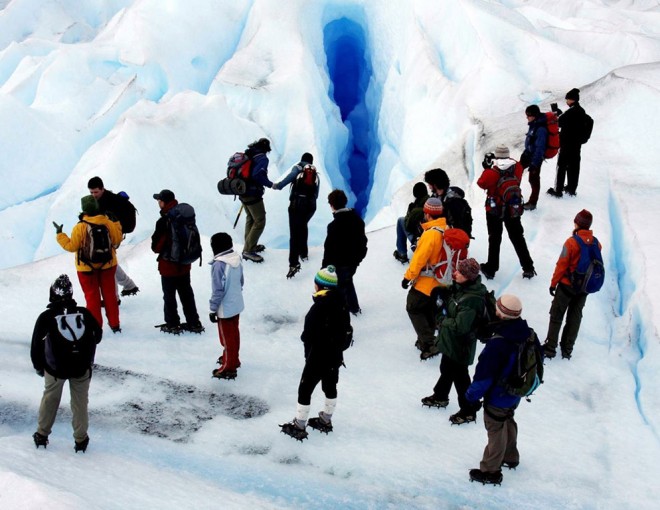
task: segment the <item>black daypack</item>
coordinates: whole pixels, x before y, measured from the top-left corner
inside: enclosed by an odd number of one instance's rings
[[[315,198],[319,185],[319,177],[315,166],[311,164],[306,164],[296,177],[292,183],[292,195],[301,196],[309,198]]]
[[[491,324],[499,320],[496,314],[496,299],[494,295],[494,291],[488,291],[484,297],[483,302],[483,307],[480,313],[477,317],[474,330],[476,338],[483,342],[484,342],[492,335]]]
[[[196,224],[194,207],[186,203],[180,203],[167,212],[171,242],[169,252],[163,256],[163,259],[180,264],[190,264],[199,259],[201,264],[201,258],[202,250],[200,234]]]
[[[452,185],[447,191],[443,199],[443,205],[448,226],[461,229],[467,233],[470,238],[472,238],[472,226],[473,220],[471,212],[471,207],[465,199],[463,190]]]
[[[78,252],[78,257],[79,261],[89,266],[96,265],[104,265],[112,260],[112,245],[109,231],[106,225],[102,224],[96,224],[81,220],[86,226],[86,230],[81,247]]]
[[[581,140],[581,144],[586,144],[589,140],[592,134],[594,123],[593,118],[584,112],[583,127]]]
[[[544,368],[543,363],[543,351],[537,336],[533,329],[530,327],[530,334],[528,338],[519,343],[511,371],[507,377],[503,384],[507,392],[511,395],[523,398],[528,397],[534,392],[543,381]]]
[[[571,284],[574,291],[583,294],[588,294],[598,292],[603,286],[605,275],[605,270],[598,240],[594,237],[591,245],[587,245],[583,239],[577,233],[573,235],[580,248],[580,257],[575,270],[570,275]]]
[[[94,357],[96,342],[91,336],[91,328],[86,327],[84,314],[75,307],[71,309],[66,309],[60,314],[54,317],[55,325],[50,327],[48,332],[44,338],[45,346],[45,360],[48,366],[61,376],[74,377],[81,377],[92,363]]]
[[[123,234],[127,234],[132,232],[135,230],[137,209],[135,207],[129,200],[129,196],[126,192],[122,191],[117,193],[113,212],[121,225]]]

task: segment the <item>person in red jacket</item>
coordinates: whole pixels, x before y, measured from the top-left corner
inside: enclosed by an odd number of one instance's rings
[[[478,186],[487,191],[486,206],[486,213],[488,236],[488,261],[480,265],[481,271],[487,279],[492,279],[499,268],[500,258],[500,248],[504,226],[505,227],[518,258],[523,271],[523,278],[532,278],[536,275],[534,264],[525,241],[523,228],[520,217],[523,211],[522,204],[512,205],[505,204],[501,195],[502,190],[497,188],[501,175],[513,166],[513,176],[518,180],[517,185],[520,186],[523,170],[522,164],[510,158],[509,148],[503,145],[499,145],[493,154],[487,154],[482,165],[484,169],[477,182]]]
[[[555,358],[558,342],[561,348],[562,358],[570,359],[579,330],[582,317],[582,311],[587,299],[587,294],[577,292],[572,288],[570,276],[576,269],[580,256],[580,247],[577,241],[571,235],[564,244],[553,274],[549,291],[553,298],[550,312],[550,318],[547,336],[544,345],[544,352],[545,358]],[[584,209],[575,216],[573,234],[577,234],[587,245],[591,245],[595,240],[591,228],[593,217],[588,210]],[[564,317],[566,315],[566,322],[559,343],[559,335]]]

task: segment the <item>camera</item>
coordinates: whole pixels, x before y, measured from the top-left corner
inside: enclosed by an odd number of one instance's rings
[[[493,161],[494,163],[495,155],[490,152],[485,154],[484,159],[482,163],[482,165],[484,169],[493,167]]]
[[[558,104],[556,103],[551,103],[551,111],[556,112],[558,111]]]

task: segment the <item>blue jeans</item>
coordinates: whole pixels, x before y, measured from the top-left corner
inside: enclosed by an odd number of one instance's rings
[[[415,237],[405,230],[405,217],[399,217],[397,221],[396,230],[397,235],[396,244],[396,248],[398,252],[402,254],[407,255],[408,250],[407,245],[407,241],[409,241],[411,245],[415,243]]]

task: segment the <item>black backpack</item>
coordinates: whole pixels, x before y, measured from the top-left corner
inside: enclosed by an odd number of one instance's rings
[[[463,190],[457,187],[451,186],[447,191],[443,200],[443,205],[448,226],[454,228],[458,228],[466,232],[472,239],[472,225],[473,221],[471,211],[471,207],[465,199]]]
[[[135,230],[137,209],[135,207],[130,201],[127,192],[122,191],[117,194],[114,206],[114,210],[112,211],[121,225],[123,234],[127,234],[132,232]]]
[[[499,320],[496,314],[496,299],[494,295],[494,291],[488,291],[484,297],[483,302],[483,307],[480,313],[477,317],[474,331],[476,338],[485,343],[492,334],[491,327],[492,323]]]
[[[61,376],[72,377],[81,377],[91,365],[93,361],[97,342],[93,335],[93,328],[87,326],[86,320],[96,320],[89,314],[85,315],[79,308],[74,308],[64,309],[62,314],[58,314],[53,319],[56,323],[50,326],[48,332],[44,338],[45,346],[45,360],[48,366]]]
[[[202,250],[200,234],[196,225],[195,212],[193,207],[186,203],[180,203],[167,212],[171,243],[169,251],[163,255],[163,259],[180,264],[190,264],[199,259],[201,264],[201,258]]]
[[[227,165],[227,177],[218,181],[217,188],[220,194],[229,195],[244,195],[247,189],[247,182],[251,179],[252,169],[254,165],[253,160],[250,154],[245,152],[235,152],[229,159]]]
[[[593,118],[585,112],[583,122],[583,128],[582,135],[581,144],[586,144],[589,140],[592,134],[594,123]]]
[[[538,387],[543,381],[544,368],[543,363],[543,351],[537,336],[533,329],[530,327],[530,334],[528,338],[519,343],[511,371],[503,384],[507,392],[511,395],[529,399],[528,398]]]
[[[86,226],[86,230],[81,247],[78,252],[78,257],[79,261],[89,266],[96,265],[104,265],[112,260],[112,245],[109,231],[106,225],[102,224],[96,224],[81,220]]]
[[[296,177],[292,183],[292,195],[297,196],[301,196],[309,198],[315,198],[319,185],[319,177],[315,166],[311,164],[305,164],[302,170]]]

